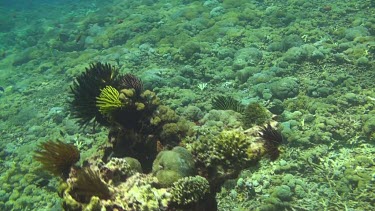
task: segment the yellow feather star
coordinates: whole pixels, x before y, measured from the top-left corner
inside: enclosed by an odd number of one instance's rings
[[[100,112],[104,115],[105,115],[109,114],[115,110],[120,108],[123,107],[123,103],[121,102],[119,98],[120,94],[118,90],[117,90],[111,86],[107,86],[103,89],[101,89],[101,93],[100,94],[96,99],[96,105],[99,109]]]

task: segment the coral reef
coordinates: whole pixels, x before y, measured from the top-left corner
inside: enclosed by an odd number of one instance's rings
[[[69,1],[49,2],[33,1],[25,7],[20,1],[10,1],[0,15],[1,30],[0,63],[0,85],[5,90],[0,95],[0,131],[2,139],[0,143],[0,210],[60,210],[62,199],[69,210],[129,210],[133,209],[174,210],[208,210],[214,203],[219,210],[374,210],[374,166],[375,114],[374,70],[375,46],[374,42],[375,18],[368,16],[375,13],[375,1],[278,1],[218,0],[151,1],[112,1],[76,1],[72,5]],[[81,162],[63,167],[63,172],[71,170],[69,179],[74,179],[74,170],[91,167],[112,193],[108,200],[93,196],[84,202],[76,201],[69,192],[56,194],[56,187],[69,173],[55,173],[56,179],[39,169],[45,165],[31,158],[35,149],[43,150],[38,144],[50,140],[62,140],[66,143],[74,143],[80,151]],[[178,205],[172,202],[171,186],[164,188],[158,178],[152,175],[152,165],[159,152],[170,150],[176,146],[183,146],[192,153],[197,174],[208,180],[211,191],[197,203]],[[231,110],[213,110],[212,98],[219,95],[232,97],[245,106],[257,102],[277,116],[271,118],[278,121],[277,126],[268,118],[259,122],[254,108],[248,125],[244,123],[244,113]],[[115,106],[100,110],[96,100],[109,85],[115,90]],[[250,146],[224,132],[240,131],[250,142]],[[224,136],[239,143],[243,149],[226,150],[235,145],[221,140]],[[237,153],[250,162],[235,163],[236,157],[224,152]],[[195,141],[202,145],[195,153],[191,147]],[[206,142],[218,146],[218,150],[205,146]],[[285,140],[280,139],[275,130],[280,130]],[[205,157],[205,153],[219,157],[210,159]],[[64,191],[71,184],[65,183]],[[71,106],[65,106],[68,98]],[[93,124],[95,130],[88,130]],[[210,161],[215,164],[206,165]]]
[[[102,172],[91,170],[91,168],[98,168],[94,166],[76,171],[76,175],[72,174],[68,180],[60,187],[64,201],[63,205],[65,210],[99,210],[103,209],[132,210],[148,210],[153,211],[162,210],[189,209],[189,207],[194,207],[199,204],[203,204],[202,199],[207,198],[210,190],[208,182],[204,177],[197,176],[184,177],[174,182],[170,188],[162,188],[157,178],[150,174],[133,173],[128,177],[118,177],[117,183],[112,182],[106,183],[100,179],[106,176],[111,169]],[[117,162],[116,166],[120,167],[122,165]],[[110,161],[106,166],[112,165]],[[116,174],[116,172],[111,173]]]
[[[158,180],[154,177],[150,175],[136,174],[131,177],[124,183],[118,187],[119,191],[114,203],[118,203],[123,210],[146,210],[155,211],[167,208],[171,197],[171,194],[165,189],[160,188],[156,188]]]
[[[259,128],[254,128],[251,132],[246,132],[240,128],[223,130],[219,133],[209,133],[196,136],[201,130],[192,130],[194,124],[178,116],[174,111],[160,103],[154,92],[143,90],[142,81],[130,73],[124,76],[119,76],[121,83],[117,88],[110,86],[104,87],[96,98],[96,105],[99,112],[106,117],[109,124],[109,142],[111,146],[102,148],[104,153],[101,158],[95,157],[93,161],[87,162],[86,167],[72,169],[65,185],[61,186],[65,209],[84,210],[107,209],[134,210],[144,210],[177,209],[188,210],[192,208],[198,210],[216,210],[216,204],[215,195],[225,180],[236,177],[242,169],[255,165],[266,152],[276,154],[278,134],[270,127],[264,127],[261,133]],[[216,98],[216,103],[226,109],[235,109],[238,113],[244,107],[232,98]],[[260,142],[257,137],[258,133],[262,134],[264,142]],[[179,147],[179,143],[188,148]]]
[[[199,139],[194,138],[190,139],[185,139],[183,143],[189,151],[193,154],[199,174],[205,176],[210,183],[212,190],[216,191],[226,179],[235,178],[242,169],[255,165],[265,153],[263,143],[258,140],[255,134],[257,130],[251,131],[251,134],[239,129],[225,130],[218,134],[211,134],[199,135]]]

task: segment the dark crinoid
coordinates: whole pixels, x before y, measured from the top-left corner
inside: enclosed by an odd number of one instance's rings
[[[264,145],[266,152],[269,156],[271,160],[275,160],[279,157],[280,153],[278,146],[283,142],[283,138],[281,134],[278,130],[273,127],[268,123],[267,125],[262,127],[261,131],[259,133],[260,137],[262,137],[264,141]]]
[[[241,113],[244,111],[244,106],[238,101],[232,97],[230,96],[226,96],[220,95],[213,98],[212,103],[213,108],[219,110],[231,110]]]
[[[74,145],[61,142],[62,141],[49,141],[42,143],[39,147],[41,151],[37,151],[33,157],[42,164],[44,170],[46,170],[57,176],[61,176],[65,180],[68,176],[71,168],[75,163],[79,161],[80,157],[79,151]]]
[[[77,170],[76,175],[77,179],[73,182],[72,186],[71,195],[78,201],[86,203],[89,202],[92,196],[96,196],[100,198],[101,199],[108,199],[111,197],[111,193],[109,189],[107,184],[101,180],[100,176],[98,171],[93,171],[91,168],[87,167],[86,168]]]
[[[139,78],[132,74],[128,73],[122,76],[121,77],[121,88],[128,89],[134,89],[137,97],[138,96],[143,92],[143,83]]]
[[[119,85],[119,81],[118,76],[119,74],[117,69],[109,64],[105,63],[105,64],[98,62],[99,63],[92,64],[80,75],[76,79],[71,87],[71,90],[73,94],[73,100],[70,102],[71,106],[71,112],[74,117],[78,119],[78,123],[82,126],[86,126],[88,124],[93,120],[101,124],[106,125],[107,121],[105,117],[100,113],[96,105],[96,99],[100,94],[101,90],[107,86],[118,87]]]

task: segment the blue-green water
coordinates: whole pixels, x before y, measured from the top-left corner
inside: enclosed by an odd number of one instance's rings
[[[4,1],[0,1],[0,74],[0,141],[0,210],[116,210],[374,210],[375,198],[375,84],[374,58],[375,48],[375,4],[371,1],[313,1],[299,0],[279,1],[261,0],[155,1],[151,0],[75,1]],[[52,174],[35,158],[36,152],[43,151],[42,143],[60,141],[76,146],[80,153],[80,158],[66,177]],[[79,192],[78,175],[84,167],[91,168],[109,190],[109,198],[97,193],[98,187],[91,196],[87,190]],[[120,73],[105,78],[101,69],[84,79],[83,73],[96,68],[89,64],[108,63]],[[274,137],[269,140],[261,134],[268,122],[283,138],[281,145]],[[135,174],[140,168],[129,169],[130,157],[137,158],[144,172]],[[137,93],[137,80],[125,81],[127,72],[142,80],[143,88]],[[88,82],[88,89],[80,89],[79,77]],[[62,163],[70,159],[71,150],[61,157]],[[79,120],[97,118],[84,125]]]

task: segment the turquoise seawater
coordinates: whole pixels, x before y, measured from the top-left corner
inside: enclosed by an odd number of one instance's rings
[[[194,0],[113,0],[109,1],[87,0],[0,0],[0,210],[132,210],[259,211],[345,210],[350,211],[375,210],[375,4],[373,0]]]

